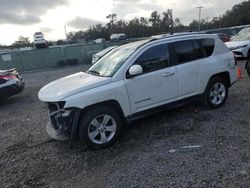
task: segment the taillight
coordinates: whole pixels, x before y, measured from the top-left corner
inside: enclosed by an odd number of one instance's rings
[[[0,79],[8,80],[15,79],[17,77],[14,75],[0,75]]]

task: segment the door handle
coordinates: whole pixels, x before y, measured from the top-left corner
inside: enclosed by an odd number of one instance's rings
[[[166,77],[171,76],[175,74],[174,72],[167,72],[163,74],[163,77]]]

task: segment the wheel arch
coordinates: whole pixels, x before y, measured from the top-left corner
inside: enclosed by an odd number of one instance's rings
[[[79,129],[80,121],[79,121],[81,117],[82,116],[89,110],[96,107],[100,106],[104,106],[109,107],[113,109],[115,109],[116,113],[117,111],[120,117],[121,117],[122,123],[126,123],[126,119],[124,115],[124,113],[118,101],[114,100],[109,100],[105,101],[93,104],[86,107],[80,110],[80,113],[78,121],[77,126],[75,129],[75,131],[74,135],[76,136],[79,131]]]
[[[81,110],[81,115],[82,115],[88,110],[98,106],[107,106],[114,109],[118,112],[122,119],[122,116],[125,117],[122,109],[121,106],[117,100],[108,100],[106,101],[105,101],[93,104],[86,107]]]
[[[225,72],[218,73],[211,76],[208,82],[205,91],[204,89],[203,98],[203,103],[210,108],[215,109],[220,108],[225,102],[227,98],[228,94],[228,89],[230,86],[230,77],[229,73],[225,71]],[[222,81],[222,80],[226,82],[225,85],[225,95],[223,99],[220,103],[213,104],[211,103],[209,95],[210,95],[210,90],[214,83],[215,84],[218,80]]]
[[[211,76],[210,77],[207,82],[205,86],[205,88],[203,88],[202,92],[204,93],[206,90],[208,86],[208,85],[212,78],[217,77],[221,77],[225,79],[228,87],[230,87],[231,83],[230,75],[229,72],[225,71],[223,72],[217,73]]]
[[[212,75],[209,80],[207,84],[207,86],[209,82],[212,78],[216,77],[220,77],[224,79],[225,79],[226,82],[228,87],[231,85],[231,81],[229,72],[225,71],[223,72],[222,72]]]

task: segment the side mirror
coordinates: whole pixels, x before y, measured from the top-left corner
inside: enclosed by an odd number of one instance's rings
[[[134,65],[130,67],[129,70],[129,76],[131,77],[139,75],[143,73],[143,69],[141,65]]]

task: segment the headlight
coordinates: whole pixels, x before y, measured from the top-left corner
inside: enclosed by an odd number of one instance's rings
[[[235,47],[234,49],[239,49],[247,47],[249,45],[245,44],[247,45],[243,45]]]

